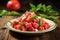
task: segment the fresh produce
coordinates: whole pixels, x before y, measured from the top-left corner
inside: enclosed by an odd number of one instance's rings
[[[50,26],[47,22],[45,22],[42,18],[37,16],[34,12],[26,12],[26,13],[21,16],[22,17],[16,18],[18,19],[12,22],[11,23],[11,27],[17,30],[26,31],[37,31],[42,30],[40,31],[48,29]]]
[[[12,10],[19,10],[21,6],[21,5],[18,0],[9,0],[7,3],[7,9]]]
[[[55,10],[53,9],[51,5],[47,5],[46,7],[46,5],[41,3],[36,6],[34,4],[30,3],[30,8],[32,8],[28,11],[33,12],[40,12],[38,11],[43,12],[39,14],[41,17],[51,19],[56,19],[60,17],[58,15],[60,14]],[[48,18],[48,16],[49,16],[49,17]]]
[[[21,15],[16,11],[10,11],[10,12],[6,10],[0,10],[0,17],[4,17],[8,15],[17,16]]]

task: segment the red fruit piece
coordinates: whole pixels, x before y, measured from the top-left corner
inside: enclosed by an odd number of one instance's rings
[[[35,16],[37,15],[33,12],[31,12],[31,16]]]
[[[32,27],[30,27],[29,29],[30,31],[34,31],[36,30]]]
[[[42,26],[45,28],[43,29],[48,29],[49,25],[47,22],[43,21],[42,24]]]
[[[21,17],[17,19],[19,23],[20,21],[21,23],[22,18]]]
[[[33,25],[33,27],[37,29],[39,25],[39,24],[34,22],[32,25]]]
[[[26,31],[26,28],[22,28],[22,31]]]
[[[48,29],[49,25],[46,24],[44,27],[45,30]]]
[[[14,22],[12,22],[11,26],[12,24],[12,28],[13,27],[18,24],[17,23],[15,20]]]
[[[26,17],[22,17],[22,18],[21,22],[25,22],[26,21]]]
[[[37,23],[38,21],[39,20],[35,19],[32,21]]]
[[[26,15],[24,16],[28,17],[31,16],[31,12],[26,12]]]
[[[28,28],[32,27],[32,24],[31,23],[27,23],[26,22],[25,27]]]
[[[39,27],[39,30],[44,30],[44,27]]]
[[[21,28],[21,26],[22,25],[18,24],[17,25],[16,24],[14,28],[18,30],[22,29]]]
[[[28,22],[31,22],[32,18],[31,20],[31,17],[29,17],[25,20]]]

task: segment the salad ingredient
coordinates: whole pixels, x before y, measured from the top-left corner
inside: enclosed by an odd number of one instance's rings
[[[0,16],[3,17],[4,17],[8,15],[17,16],[21,15],[16,11],[10,11],[10,12],[6,10],[0,10]]]
[[[21,16],[21,17],[17,18],[17,21],[14,23],[14,22],[11,23],[11,25],[14,25],[12,27],[18,30],[21,30],[21,31],[39,31],[39,30],[45,30],[48,29],[51,26],[40,17],[39,17],[35,13],[32,12],[27,12]],[[27,16],[29,16],[27,17]],[[17,24],[16,23],[17,22]],[[33,15],[34,14],[34,15]],[[17,26],[16,26],[17,25]]]
[[[56,19],[60,18],[59,17],[58,15],[60,14],[55,10],[51,8],[53,7],[51,5],[47,5],[46,7],[46,5],[41,3],[36,6],[34,4],[30,3],[30,9],[31,7],[30,12],[38,12],[39,11],[44,12],[39,14],[42,18],[43,18]],[[48,18],[48,16],[49,16],[49,17]]]
[[[12,10],[19,10],[21,5],[20,4],[18,0],[11,0],[9,1],[8,1],[7,5],[7,9]]]
[[[5,10],[0,10],[0,16],[5,17],[3,16],[7,16],[8,12]]]
[[[10,14],[11,15],[15,16],[19,16],[20,14],[19,13],[15,11],[11,11]]]

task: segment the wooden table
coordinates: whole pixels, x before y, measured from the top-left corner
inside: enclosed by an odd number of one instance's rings
[[[29,35],[21,34],[14,32],[7,30],[9,29],[4,29],[5,27],[4,28],[5,23],[14,18],[17,18],[12,16],[8,16],[4,18],[1,18],[0,16],[0,40],[60,40],[60,19],[54,20],[57,24],[57,28],[54,30],[50,32],[45,33],[37,35]],[[1,30],[1,28],[2,28],[2,29]]]

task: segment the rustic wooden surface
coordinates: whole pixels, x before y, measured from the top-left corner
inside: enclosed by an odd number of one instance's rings
[[[57,24],[57,28],[54,30],[50,32],[37,35],[27,35],[14,32],[7,29],[1,29],[1,28],[5,28],[4,24],[5,26],[5,23],[14,18],[17,18],[12,16],[8,16],[4,18],[2,18],[0,17],[0,40],[60,40],[60,19],[54,20]]]

